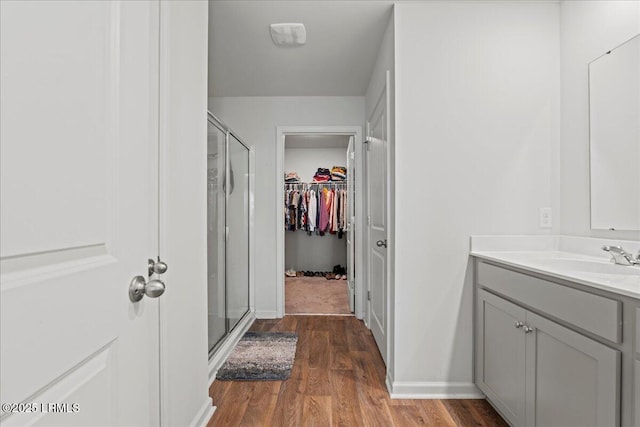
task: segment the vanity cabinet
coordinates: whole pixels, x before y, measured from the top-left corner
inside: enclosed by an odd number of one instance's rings
[[[620,352],[488,292],[480,289],[477,296],[478,329],[476,363],[478,385],[511,423],[520,426],[618,426],[618,395],[620,371]]]
[[[635,422],[636,426],[640,426],[640,307],[636,307],[635,312],[635,324],[636,326],[635,343],[634,349],[635,353],[634,361],[635,377],[634,383],[635,397]]]
[[[525,425],[526,381],[526,337],[522,329],[526,316],[526,310],[516,305],[483,290],[478,290],[477,298],[476,367],[476,381],[481,389],[497,407],[504,417],[514,425]]]
[[[633,310],[623,310],[623,298],[619,299],[601,292],[592,293],[585,289],[551,281],[539,276],[526,274],[478,260],[476,264],[475,351],[475,381],[488,399],[512,426],[640,426],[640,328],[640,310],[632,299]],[[637,333],[630,335],[635,328]]]

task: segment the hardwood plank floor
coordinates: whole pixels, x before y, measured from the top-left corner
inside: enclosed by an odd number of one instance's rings
[[[256,331],[292,331],[298,334],[297,353],[291,376],[287,381],[215,381],[209,391],[217,410],[207,427],[248,426],[379,426],[383,427],[444,426],[451,427],[474,426],[499,427],[508,425],[485,400],[442,400],[390,399],[385,386],[385,368],[372,336],[362,322],[351,316],[286,316],[278,320],[257,320],[250,329]]]

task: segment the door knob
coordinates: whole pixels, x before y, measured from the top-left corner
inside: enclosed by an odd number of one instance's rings
[[[384,240],[378,240],[376,243],[377,246],[379,247],[383,247],[387,248],[387,241],[386,239]]]
[[[520,321],[516,321],[514,325],[515,328],[520,328],[524,326],[524,323]]]
[[[168,267],[166,263],[162,261],[158,258],[158,261],[154,261],[153,259],[148,259],[148,273],[149,277],[154,273],[159,275],[163,274],[167,271]]]
[[[135,276],[130,284],[129,293],[130,300],[133,302],[139,302],[145,295],[151,298],[156,298],[162,295],[165,290],[165,284],[160,280],[154,279],[147,282],[146,281],[143,276]]]
[[[526,325],[524,325],[523,330],[526,334],[528,334],[532,332],[533,332],[533,328],[530,327]]]

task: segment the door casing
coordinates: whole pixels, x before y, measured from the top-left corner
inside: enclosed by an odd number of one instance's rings
[[[285,136],[290,135],[315,135],[319,134],[330,135],[352,135],[355,139],[356,193],[356,223],[361,225],[364,218],[363,203],[363,189],[362,163],[363,143],[361,126],[277,126],[276,153],[276,194],[273,196],[280,200],[284,186],[284,152]],[[276,310],[276,315],[279,319],[284,316],[284,285],[285,281],[284,230],[284,219],[281,208],[281,204],[276,203]],[[364,317],[366,301],[366,291],[364,287],[364,252],[362,227],[356,227],[355,239],[355,250],[356,254],[355,261],[355,316],[360,319]]]

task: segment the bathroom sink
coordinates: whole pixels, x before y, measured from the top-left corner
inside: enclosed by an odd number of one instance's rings
[[[570,272],[614,276],[636,276],[640,277],[640,266],[627,266],[617,265],[607,261],[574,259],[565,259],[549,258],[547,259],[539,259],[531,262],[538,264],[543,267],[559,271],[566,271]]]

